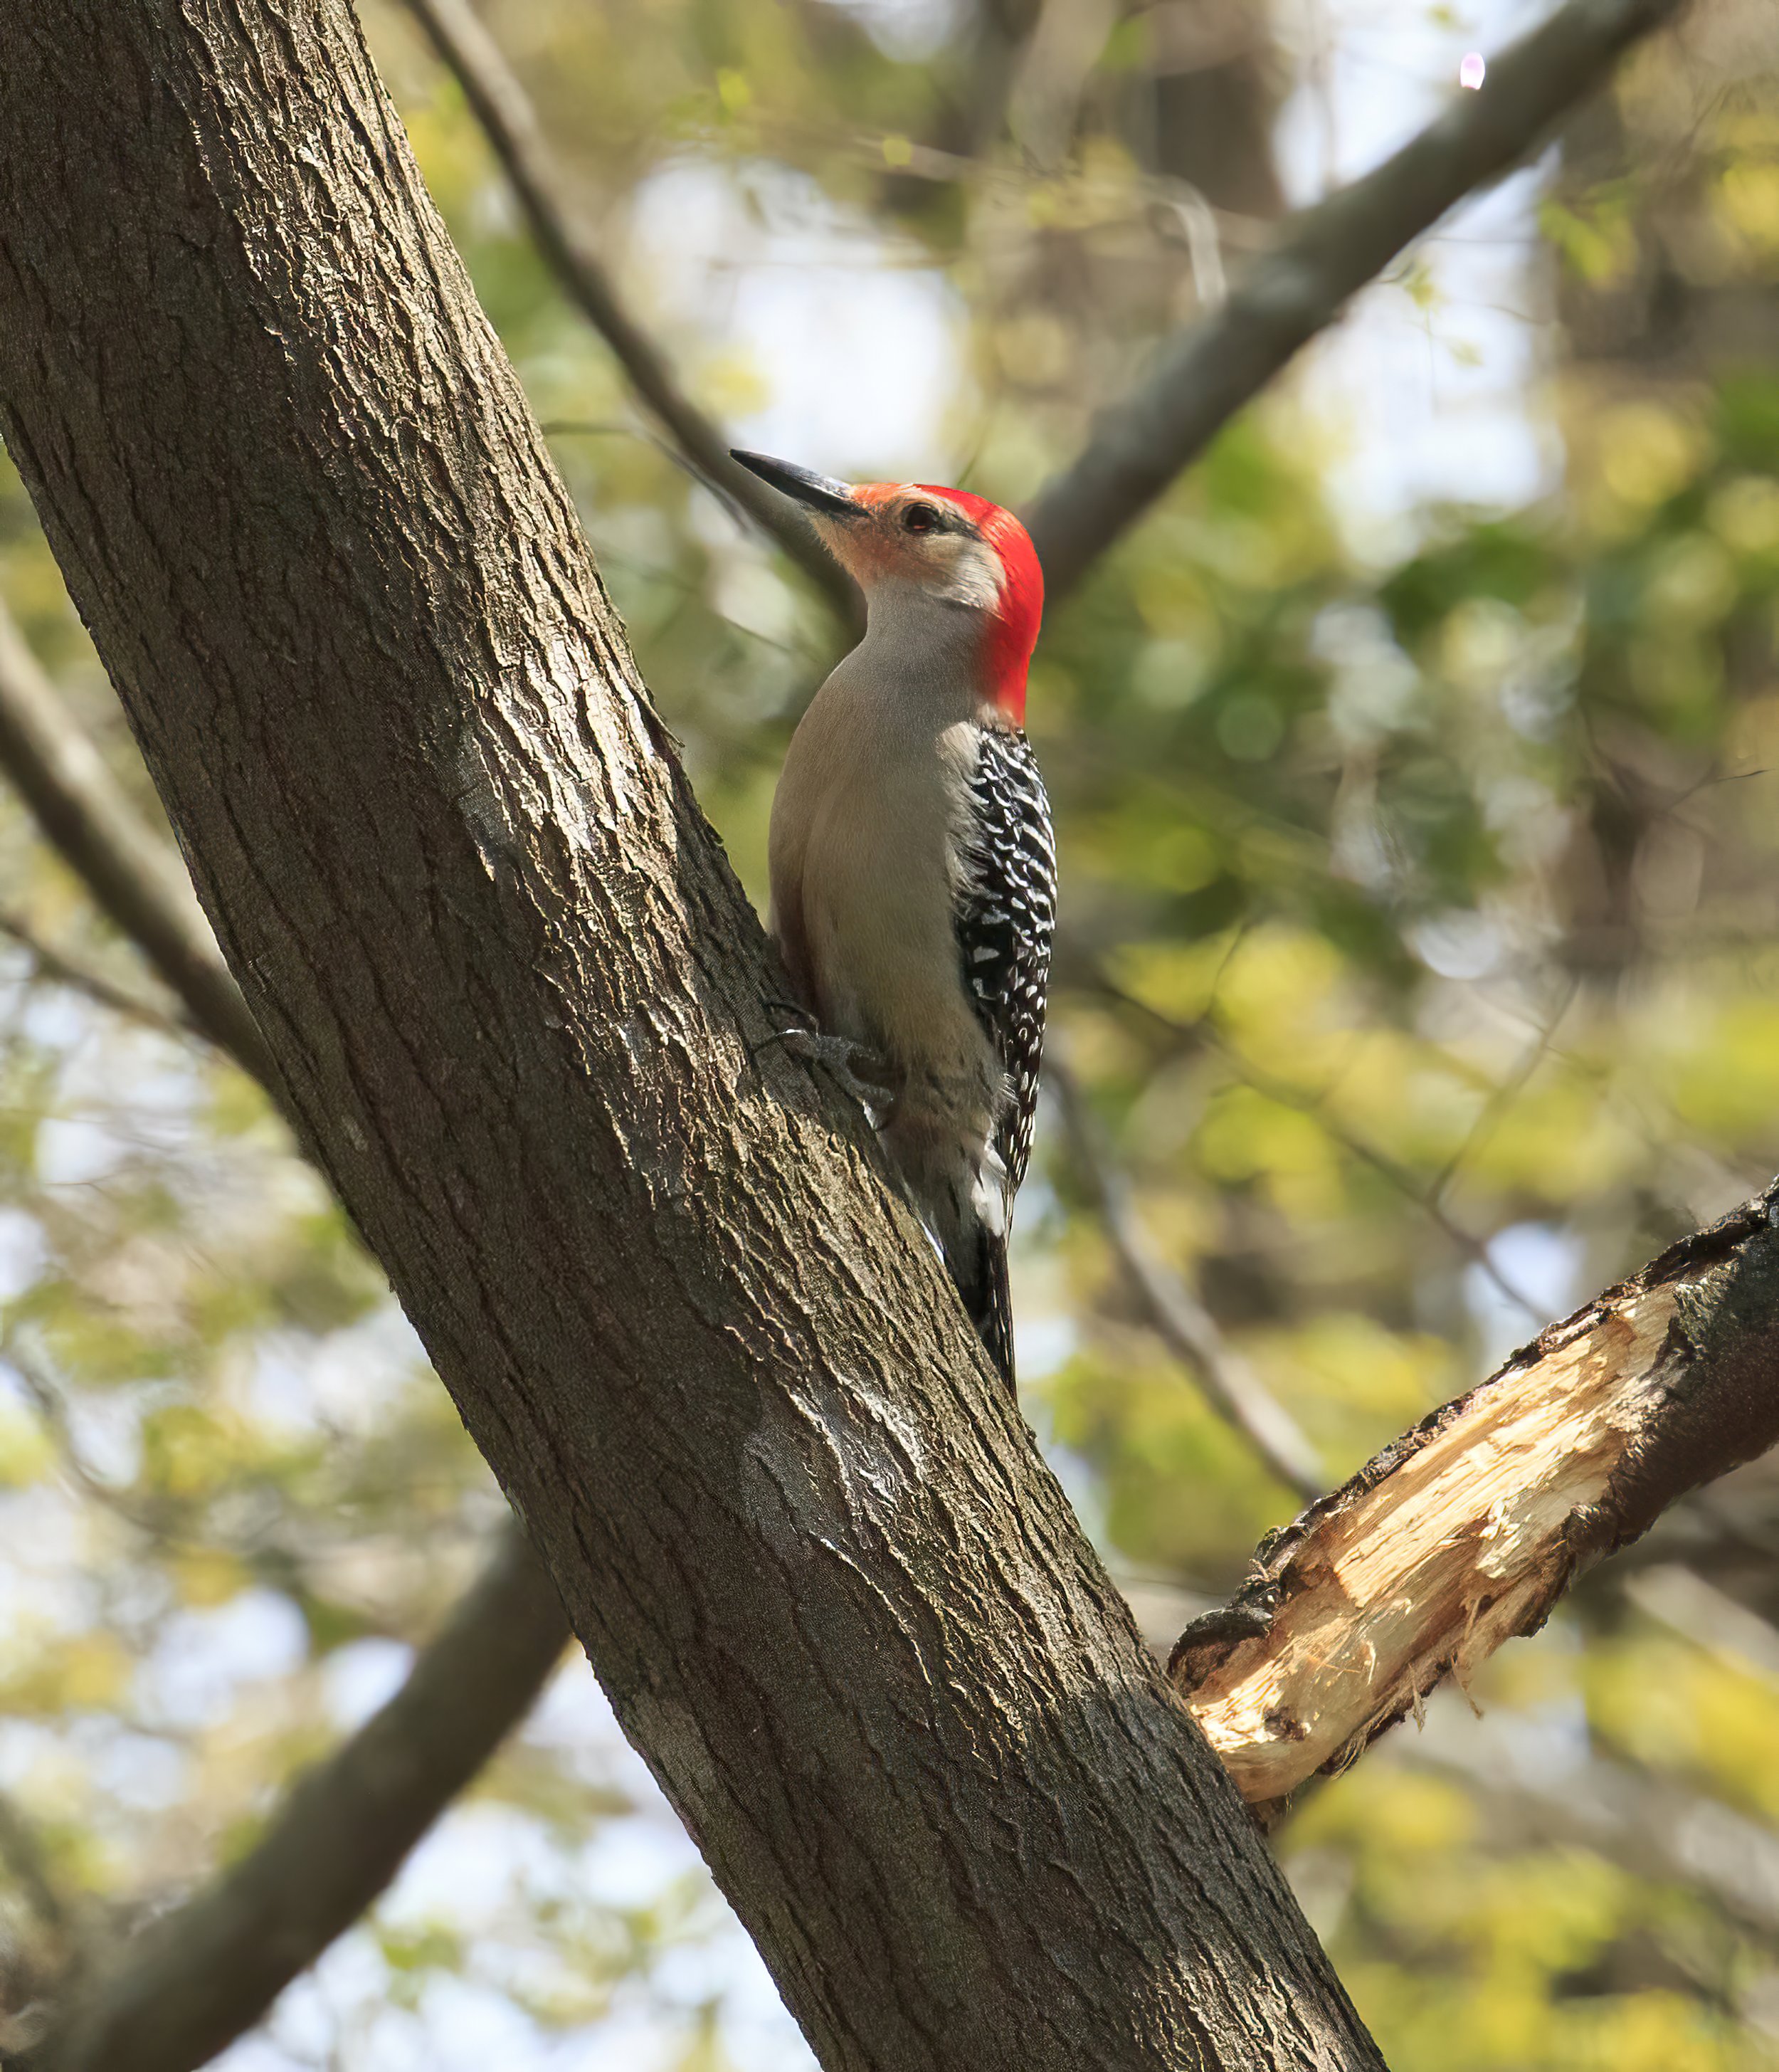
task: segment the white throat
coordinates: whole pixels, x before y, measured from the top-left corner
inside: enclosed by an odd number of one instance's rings
[[[877,665],[894,664],[898,672],[912,668],[935,673],[953,681],[980,678],[987,629],[985,610],[981,605],[936,593],[925,586],[896,578],[875,582],[866,594],[867,630],[856,654]]]

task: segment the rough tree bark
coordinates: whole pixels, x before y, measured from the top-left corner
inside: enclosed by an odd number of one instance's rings
[[[1378,2062],[1223,1771],[1166,1689],[986,1364],[858,1119],[773,1046],[766,948],[650,708],[529,413],[430,208],[343,0],[18,0],[0,15],[0,425],[121,694],[302,1131],[380,1256],[471,1429],[541,1548],[617,1709],[703,1848],[824,2062],[850,2069],[1360,2066]]]

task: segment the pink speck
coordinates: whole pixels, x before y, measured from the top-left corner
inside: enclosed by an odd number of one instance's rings
[[[1459,71],[1459,84],[1461,88],[1473,90],[1479,89],[1484,82],[1486,69],[1485,60],[1482,53],[1473,51],[1463,56]]]

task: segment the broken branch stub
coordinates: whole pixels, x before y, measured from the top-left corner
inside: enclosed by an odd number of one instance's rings
[[[1169,1673],[1250,1803],[1265,1807],[1319,1771],[1339,1770],[1450,1673],[1460,1684],[1509,1638],[1536,1630],[1577,1570],[1634,1540],[1684,1493],[1765,1451],[1779,1435],[1779,1180],[1712,1227],[1689,1236],[1522,1350],[1487,1381],[1438,1410],[1258,1548],[1254,1572],[1230,1606],[1193,1623],[1174,1647]]]

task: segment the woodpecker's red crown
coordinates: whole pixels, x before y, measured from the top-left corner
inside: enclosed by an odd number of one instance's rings
[[[869,597],[886,585],[909,585],[939,602],[979,612],[984,620],[981,656],[985,692],[1006,723],[1017,728],[1024,724],[1027,674],[1042,619],[1044,583],[1040,563],[1025,528],[1012,513],[974,493],[924,483],[847,484],[768,456],[736,450],[733,458],[774,487],[805,505],[825,544]]]

